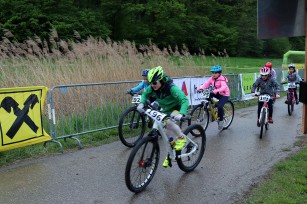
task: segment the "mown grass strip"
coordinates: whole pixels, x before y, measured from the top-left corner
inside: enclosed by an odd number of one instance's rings
[[[293,155],[287,159],[275,165],[270,175],[270,178],[263,181],[252,191],[250,197],[245,200],[244,203],[249,204],[255,204],[259,203],[263,204],[268,203],[268,204],[293,203],[306,203],[307,201],[307,148],[303,148],[297,153]],[[302,140],[305,146],[307,141],[305,136]]]

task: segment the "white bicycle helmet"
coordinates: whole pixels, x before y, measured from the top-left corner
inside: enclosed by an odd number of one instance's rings
[[[270,73],[270,68],[266,67],[262,67],[260,70],[260,75],[269,75]]]

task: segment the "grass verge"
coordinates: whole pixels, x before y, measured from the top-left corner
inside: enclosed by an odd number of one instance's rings
[[[301,136],[301,139],[295,144],[298,146],[303,148],[297,153],[291,156],[285,160],[276,164],[270,174],[252,189],[246,196],[246,198],[243,203],[249,204],[268,203],[272,204],[289,203],[306,203],[307,199],[307,147],[307,136]]]

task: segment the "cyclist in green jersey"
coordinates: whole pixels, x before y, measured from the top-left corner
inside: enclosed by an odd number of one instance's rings
[[[154,96],[162,109],[164,113],[166,113],[177,121],[178,121],[185,115],[186,115],[189,103],[188,99],[184,93],[179,87],[174,84],[172,79],[165,74],[162,67],[158,66],[150,70],[148,74],[148,80],[151,86],[150,86],[142,93],[141,102],[138,106],[137,109],[140,113],[144,113],[144,105],[146,101],[150,96]],[[166,131],[169,133],[171,130],[177,138],[174,148],[176,150],[182,150],[186,142],[186,137],[182,132],[179,126],[172,120],[168,120],[166,124]],[[163,164],[164,167],[168,167],[169,165],[168,159],[166,158]]]

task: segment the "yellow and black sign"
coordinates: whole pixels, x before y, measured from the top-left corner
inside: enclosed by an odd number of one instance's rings
[[[242,87],[245,94],[251,93],[251,89],[253,84],[255,81],[255,74],[253,73],[246,73],[242,74]]]
[[[50,140],[52,138],[44,131],[43,124],[43,115],[42,113],[47,92],[48,88],[43,86],[37,86],[35,87],[7,88],[0,89],[0,132],[1,136],[0,140],[0,151],[4,151],[16,148],[34,144]]]

